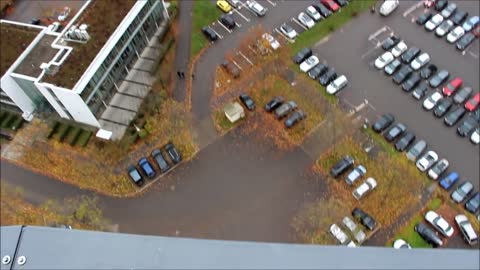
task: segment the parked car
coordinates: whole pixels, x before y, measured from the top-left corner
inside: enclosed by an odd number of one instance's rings
[[[306,118],[306,116],[307,116],[305,112],[301,110],[299,110],[294,112],[285,120],[284,124],[286,128],[291,128],[302,120]]]
[[[170,168],[169,164],[167,162],[162,154],[160,149],[154,149],[151,154],[152,158],[156,161],[157,164],[160,169],[161,173],[163,173],[169,170]]]
[[[473,133],[472,134],[470,138],[471,142],[476,145],[480,143],[480,128],[477,127]]]
[[[429,79],[433,74],[437,72],[438,69],[436,65],[432,64],[428,64],[420,70],[420,74],[423,79]]]
[[[328,70],[328,66],[324,64],[318,64],[308,72],[308,76],[313,79],[315,80],[319,78],[322,75]]]
[[[465,137],[469,135],[474,131],[477,126],[478,128],[479,122],[472,116],[467,116],[458,127],[457,130],[457,132],[460,136]]]
[[[345,182],[349,185],[353,185],[354,182],[365,175],[367,171],[365,167],[363,165],[359,165],[351,171],[347,176],[345,179]]]
[[[465,241],[470,245],[475,245],[478,241],[478,237],[472,225],[466,216],[462,214],[455,216],[455,220]]]
[[[240,8],[241,6],[241,1],[239,0],[227,0],[232,7],[236,8]]]
[[[441,11],[441,15],[446,19],[450,17],[456,10],[457,9],[457,5],[454,3],[450,3]]]
[[[423,104],[423,108],[427,110],[432,110],[441,99],[443,99],[443,95],[440,92],[436,91],[429,96],[429,97],[424,100]]]
[[[446,116],[444,119],[444,123],[448,126],[452,126],[456,124],[464,115],[466,111],[465,110],[464,108],[460,106],[457,106],[450,110],[450,111]]]
[[[217,0],[216,4],[218,8],[220,8],[223,12],[227,13],[231,11],[232,9],[232,8],[228,2],[224,0]]]
[[[365,196],[369,193],[374,189],[376,188],[377,184],[376,180],[374,178],[368,177],[370,178],[366,179],[364,183],[363,183],[355,189],[352,193],[354,197],[358,200],[359,200]]]
[[[436,0],[424,0],[423,3],[425,8],[431,8],[435,6]]]
[[[231,30],[235,28],[236,27],[236,23],[232,15],[230,14],[222,14],[220,18],[220,22],[227,28]]]
[[[318,80],[319,82],[322,86],[326,86],[331,82],[337,78],[337,74],[335,69],[333,68],[328,68],[330,69],[326,72],[321,76],[320,76]]]
[[[434,88],[438,87],[440,85],[445,82],[448,78],[450,74],[449,73],[447,70],[441,70],[433,76],[429,81],[430,86]]]
[[[342,223],[346,226],[345,227],[349,229],[352,234],[357,242],[361,244],[362,243],[366,240],[366,235],[361,228],[360,229],[357,225],[350,217],[346,216],[342,219]]]
[[[416,71],[423,67],[424,66],[430,61],[430,57],[429,54],[424,52],[418,56],[411,62],[411,66],[414,71]]]
[[[218,39],[218,35],[214,32],[214,30],[209,27],[203,27],[202,29],[202,33],[206,36],[208,40],[212,41],[212,42],[217,40]]]
[[[340,7],[334,0],[320,0],[321,3],[333,12],[339,11]]]
[[[447,237],[451,237],[454,233],[454,229],[448,223],[444,218],[435,212],[430,210],[425,215],[425,220],[427,221],[440,232],[443,236]]]
[[[257,2],[253,0],[250,0],[246,2],[247,7],[257,15],[261,17],[262,17],[266,14],[267,10],[267,9]]]
[[[309,48],[304,48],[300,50],[293,58],[294,63],[299,64],[303,62],[305,60],[311,56],[312,56],[312,50]]]
[[[433,112],[436,117],[443,117],[448,111],[452,106],[453,104],[452,100],[449,98],[444,98],[439,101],[437,105],[434,109]]]
[[[400,68],[400,70],[393,75],[392,80],[394,83],[399,84],[403,83],[412,73],[413,71],[408,64]]]
[[[414,133],[412,132],[406,132],[397,142],[395,145],[396,150],[402,152],[406,150],[410,144],[414,141],[416,137]]]
[[[300,23],[308,29],[311,29],[315,24],[314,20],[304,12],[301,12],[298,16],[297,18]]]
[[[437,180],[440,175],[446,171],[449,166],[449,163],[447,159],[443,158],[433,166],[432,167],[428,172],[428,175],[431,179],[436,180]]]
[[[415,99],[419,100],[424,97],[426,93],[428,90],[428,83],[424,81],[422,81],[415,89],[412,94],[412,95]]]
[[[466,34],[462,36],[456,44],[456,48],[460,50],[465,50],[475,39],[476,38],[474,34],[470,33],[466,33]]]
[[[442,10],[447,6],[448,2],[448,0],[437,0],[435,4],[434,10],[435,9],[436,11],[440,11]]]
[[[333,95],[337,93],[345,87],[347,86],[348,82],[348,81],[345,75],[341,75],[329,84],[326,88],[326,92],[329,94]]]
[[[474,214],[478,212],[480,205],[480,192],[477,192],[466,202],[465,207],[467,210],[468,211]]]
[[[395,45],[401,41],[400,38],[393,35],[383,41],[382,46],[382,47],[384,50],[388,50],[392,49]]]
[[[379,133],[383,131],[387,128],[395,121],[395,117],[390,113],[386,113],[388,114],[384,114],[373,124],[372,128],[375,132]]]
[[[248,110],[253,111],[255,109],[256,105],[254,101],[249,95],[245,94],[241,94],[239,97],[240,100],[243,104]]]
[[[339,243],[343,245],[347,243],[350,239],[348,237],[343,231],[337,224],[332,224],[329,229],[329,231],[336,239]]]
[[[415,47],[410,47],[406,52],[402,54],[401,58],[404,63],[409,64],[416,56],[420,54],[421,50],[419,48]]]
[[[400,41],[392,50],[393,51],[391,51],[394,57],[398,57],[405,52],[408,48],[408,47],[404,41]]]
[[[433,230],[423,223],[418,223],[415,227],[415,231],[427,242],[431,244],[434,247],[438,247],[443,245],[443,242]]]
[[[412,73],[412,74],[402,85],[402,89],[407,92],[411,92],[420,82],[422,80],[419,74],[417,73]]]
[[[453,99],[454,103],[458,104],[462,104],[463,103],[469,98],[473,91],[473,90],[471,87],[465,86],[464,87],[458,90],[453,97]]]
[[[421,140],[419,141],[418,141],[408,150],[406,154],[407,158],[408,159],[412,161],[416,161],[421,154],[423,153],[427,146],[427,144],[425,140]]]
[[[317,22],[321,20],[323,18],[314,6],[310,6],[308,7],[307,7],[306,11],[305,11],[307,15],[311,17],[313,20]]]
[[[321,3],[318,3],[313,5],[321,15],[325,18],[329,17],[332,13],[330,10]]]
[[[407,127],[403,124],[402,123],[398,123],[391,128],[385,133],[384,134],[385,139],[389,142],[391,142],[393,141],[406,131]]]
[[[287,23],[283,23],[280,27],[280,31],[288,38],[292,40],[296,38],[298,35],[296,31],[289,25]],[[298,62],[297,64],[299,64]]]
[[[276,50],[280,47],[280,43],[274,37],[268,33],[264,33],[262,36],[263,39],[268,42],[269,46],[274,50]]]
[[[458,25],[462,24],[465,19],[467,18],[468,14],[469,13],[461,10],[457,10],[453,16],[451,18],[452,22],[456,25]]]
[[[465,109],[470,112],[474,111],[479,105],[480,101],[480,92],[477,92],[476,94],[465,103]]]
[[[339,176],[352,167],[353,167],[354,163],[354,159],[350,156],[345,156],[332,167],[330,171],[331,176],[335,178]]]
[[[419,25],[423,25],[432,18],[433,14],[432,12],[427,12],[425,13],[424,13],[417,17],[416,22]]]
[[[451,197],[454,202],[459,203],[463,202],[473,191],[474,189],[472,182],[468,181],[466,181],[464,182],[458,186],[456,190],[452,192]]]
[[[146,176],[150,178],[154,178],[156,175],[156,173],[149,161],[144,157],[145,158],[141,158],[138,162],[139,167],[140,167]]]
[[[301,63],[299,67],[301,71],[306,72],[307,72],[319,63],[319,60],[317,56],[313,55],[312,55],[309,57]]]
[[[278,107],[275,111],[275,115],[277,119],[281,119],[287,115],[290,112],[294,110],[298,107],[295,101],[290,101],[286,103],[285,103]]]
[[[454,43],[458,41],[465,33],[463,28],[461,26],[457,26],[451,31],[450,32],[447,36],[447,41],[450,43]]]
[[[402,239],[398,239],[394,241],[393,246],[394,249],[409,249],[413,248],[404,240]]]
[[[285,100],[284,99],[282,96],[276,96],[270,100],[265,106],[265,110],[268,112],[271,112],[281,105],[282,105]]]
[[[358,208],[354,208],[352,212],[352,216],[356,219],[360,221],[362,225],[366,227],[367,229],[372,231],[373,230],[376,228],[376,222],[372,216],[365,212],[361,209],[357,207]]]
[[[422,172],[424,172],[428,170],[438,159],[438,155],[433,151],[429,151],[419,159],[417,160],[416,165],[418,169]]]
[[[463,80],[459,77],[457,77],[452,80],[445,86],[442,89],[443,94],[446,96],[450,96],[463,85]]]
[[[234,63],[229,60],[225,59],[222,63],[221,66],[224,70],[234,78],[238,78],[240,75],[240,70]]]
[[[426,22],[424,26],[427,31],[432,31],[436,28],[443,22],[444,18],[441,14],[435,14],[430,20]]]
[[[475,28],[478,24],[479,26],[480,18],[479,16],[474,16],[469,18],[463,23],[462,28],[464,28],[465,32],[468,32]]]
[[[180,154],[176,148],[172,143],[168,143],[165,147],[165,149],[170,158],[174,164],[177,164],[181,162],[182,158]]]
[[[387,65],[394,60],[394,56],[393,55],[389,50],[381,55],[375,60],[374,64],[377,69],[382,69]]]
[[[397,0],[385,0],[381,6],[379,12],[381,15],[386,16],[390,15],[398,6],[399,5],[399,1]]]
[[[455,172],[452,172],[445,177],[439,182],[441,187],[446,190],[448,190],[457,182],[459,178],[459,174]]]
[[[130,178],[137,186],[141,186],[144,184],[144,180],[140,173],[139,172],[134,165],[130,165],[127,169],[128,174]]]
[[[473,29],[471,33],[476,37],[478,37],[476,38],[480,37],[480,26],[478,26]]]
[[[401,66],[401,61],[398,59],[394,59],[392,62],[385,66],[384,71],[386,74],[390,76],[398,70]]]
[[[436,28],[435,35],[439,37],[443,37],[454,27],[454,23],[450,20],[445,20]]]
[[[345,7],[344,6],[348,5],[349,1],[348,3],[348,0],[335,0],[341,7]]]

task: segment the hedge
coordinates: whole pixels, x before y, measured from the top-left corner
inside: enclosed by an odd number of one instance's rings
[[[72,146],[74,145],[83,129],[82,129],[79,127],[73,127],[73,128],[69,133],[66,140]]]
[[[89,140],[92,135],[92,131],[90,131],[82,130],[82,131],[77,141],[77,145],[84,147],[86,146]]]
[[[8,114],[8,116],[2,121],[1,126],[3,128],[7,128],[15,117],[15,115],[13,114]]]
[[[55,138],[60,141],[62,141],[68,130],[70,126],[66,124],[62,123],[60,123],[60,128],[59,126],[58,131],[55,135]]]
[[[55,122],[53,126],[47,136],[47,139],[50,139],[58,130],[60,126],[60,123],[59,122]]]
[[[21,128],[23,124],[24,120],[22,117],[17,117],[19,118],[16,118],[13,122],[10,127],[13,130],[17,130]]]

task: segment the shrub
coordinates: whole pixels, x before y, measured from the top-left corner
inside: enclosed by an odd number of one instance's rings
[[[92,134],[92,131],[90,131],[82,130],[82,132],[77,141],[77,144],[80,146],[85,147],[87,145],[90,138]]]
[[[138,136],[142,139],[146,138],[148,135],[149,134],[146,129],[142,129],[138,132]]]
[[[12,130],[17,130],[22,127],[24,120],[22,117],[17,117],[19,118],[16,118],[13,122],[10,127],[11,127]]]
[[[83,130],[79,127],[74,127],[70,133],[67,139],[67,142],[72,146],[74,145],[77,140],[79,136],[82,131]]]
[[[64,128],[59,132],[58,137],[59,141],[62,142],[63,142],[63,141],[68,134],[72,127],[70,125],[66,125],[65,124],[66,128]]]
[[[15,116],[14,114],[8,114],[2,122],[1,125],[2,128],[7,128],[10,124]]]
[[[60,123],[59,122],[55,122],[53,126],[47,136],[47,139],[50,139],[58,130],[60,126]]]

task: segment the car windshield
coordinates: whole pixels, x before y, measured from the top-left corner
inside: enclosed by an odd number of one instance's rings
[[[293,27],[292,29],[289,25],[285,24],[284,23],[283,28],[284,28],[286,32],[290,32],[293,31]]]
[[[129,172],[129,173],[132,178],[136,180],[140,178],[141,178],[137,170],[133,170]]]

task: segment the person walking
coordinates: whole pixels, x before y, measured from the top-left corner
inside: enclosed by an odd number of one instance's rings
[[[181,72],[179,71],[177,71],[177,74],[178,78],[181,78]]]
[[[196,79],[195,78],[195,77],[194,73],[191,74],[192,80]]]

